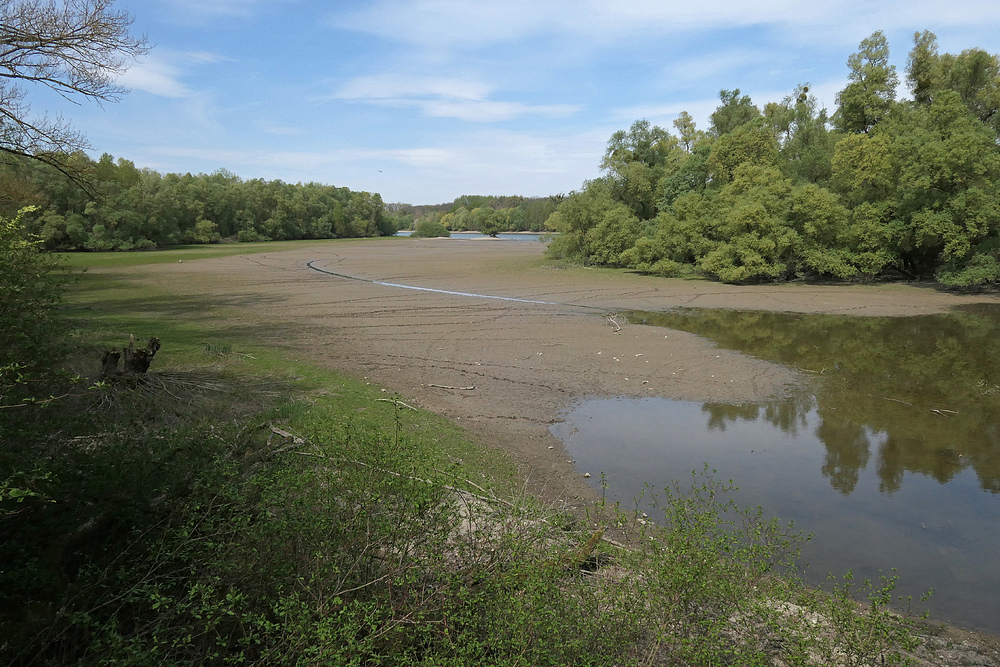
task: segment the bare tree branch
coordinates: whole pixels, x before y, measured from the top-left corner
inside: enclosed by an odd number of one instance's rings
[[[100,102],[118,100],[128,91],[116,82],[135,58],[148,52],[147,39],[129,34],[133,19],[127,12],[114,9],[114,0],[0,0],[0,152],[36,159],[53,167],[82,185],[82,176],[65,157],[72,153],[89,147],[82,134],[73,130],[62,116],[34,115],[25,98],[33,87],[45,87],[77,105],[82,98]]]

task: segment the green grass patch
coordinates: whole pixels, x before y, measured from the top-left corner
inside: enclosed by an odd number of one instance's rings
[[[55,254],[67,269],[103,268],[113,268],[216,258],[239,255],[289,251],[309,247],[321,247],[337,244],[365,242],[396,242],[405,237],[379,237],[375,238],[280,241],[170,246],[162,249],[132,252],[76,252]]]
[[[152,369],[172,372],[210,366],[220,372],[237,375],[252,384],[257,379],[286,381],[288,394],[318,405],[323,409],[349,417],[361,429],[391,431],[401,424],[416,447],[435,452],[437,462],[443,466],[459,465],[480,484],[495,486],[505,495],[517,490],[515,467],[506,455],[474,444],[462,429],[434,413],[397,406],[396,400],[409,405],[409,397],[393,396],[382,387],[299,360],[294,352],[267,345],[261,341],[280,339],[284,324],[232,325],[229,316],[240,304],[227,304],[214,298],[182,297],[130,280],[126,269],[112,272],[84,273],[72,288],[60,312],[67,327],[75,329],[75,337],[85,345],[73,370],[93,378],[99,370],[101,350],[125,346],[131,333],[142,346],[149,337],[157,336],[163,344]]]

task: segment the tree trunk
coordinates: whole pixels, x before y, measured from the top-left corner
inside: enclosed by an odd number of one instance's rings
[[[156,353],[161,347],[160,340],[156,337],[151,337],[145,348],[136,349],[134,343],[134,336],[130,335],[130,344],[120,352],[114,349],[106,351],[103,356],[102,365],[101,379],[125,375],[126,376],[146,373]],[[118,366],[119,360],[124,357],[124,371],[119,370]]]

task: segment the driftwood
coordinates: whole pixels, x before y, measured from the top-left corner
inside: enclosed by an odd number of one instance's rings
[[[112,377],[136,375],[146,373],[156,353],[161,347],[160,339],[151,336],[145,348],[136,348],[134,336],[130,335],[130,341],[128,347],[123,348],[121,352],[114,349],[105,351],[102,360],[101,381]],[[119,363],[120,359],[124,359],[124,370],[119,370]]]

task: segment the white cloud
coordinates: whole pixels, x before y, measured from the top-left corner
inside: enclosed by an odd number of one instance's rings
[[[528,115],[558,117],[571,115],[580,110],[580,106],[563,104],[543,105],[531,105],[518,102],[508,102],[489,99],[490,87],[473,80],[413,76],[409,77],[395,74],[358,77],[348,82],[337,91],[335,99],[361,101],[397,108],[416,108],[428,117],[451,118],[471,122],[497,122]]]
[[[461,43],[483,44],[516,39],[525,34],[546,30],[546,21],[561,13],[557,6],[572,10],[571,3],[561,0],[545,3],[529,0],[509,0],[502,2],[480,2],[473,0],[383,0],[369,3],[361,10],[335,16],[330,23],[336,27],[360,31],[434,46]]]
[[[404,76],[396,74],[385,74],[357,77],[346,84],[336,93],[339,99],[360,99],[383,100],[414,98],[446,98],[462,100],[482,100],[489,94],[490,88],[480,83],[470,80],[436,77]]]
[[[660,0],[632,0],[628,2],[608,2],[604,0],[513,0],[490,2],[478,0],[379,0],[358,11],[337,16],[330,21],[335,26],[425,44],[486,44],[521,39],[534,35],[553,34],[574,35],[601,42],[622,37],[659,35],[709,27],[716,29],[728,27],[780,23],[800,23],[815,20],[820,13],[829,14],[823,3],[804,3],[799,0],[768,0],[748,6],[745,1],[727,0],[704,0],[694,3],[664,2]]]
[[[162,171],[212,171],[224,167],[247,178],[279,178],[288,182],[313,181],[346,186],[352,189],[380,192],[386,201],[408,201],[414,203],[449,201],[461,194],[520,194],[528,196],[543,196],[580,188],[584,180],[598,176],[598,164],[612,127],[594,131],[556,135],[545,133],[517,132],[490,129],[459,134],[443,144],[405,147],[316,150],[286,150],[264,151],[254,148],[208,148],[197,146],[148,146],[130,156],[138,164]]]
[[[147,92],[161,97],[176,98],[192,97],[197,93],[182,81],[187,73],[180,66],[195,66],[233,60],[215,53],[199,51],[195,52],[155,50],[134,64],[119,78],[119,82],[132,89]]]
[[[193,91],[180,81],[180,70],[154,55],[147,57],[131,66],[123,76],[119,78],[119,82],[132,89],[144,91],[158,96],[174,98],[187,97],[193,95]]]
[[[263,120],[259,120],[254,122],[255,127],[264,133],[276,136],[292,136],[302,134],[301,130],[293,127],[277,124]]]
[[[730,50],[702,53],[695,57],[681,61],[672,62],[664,71],[665,83],[672,86],[682,83],[700,82],[709,79],[721,79],[723,75],[731,79],[737,79],[741,71],[757,67],[768,62],[774,56],[757,49],[751,50]]]

